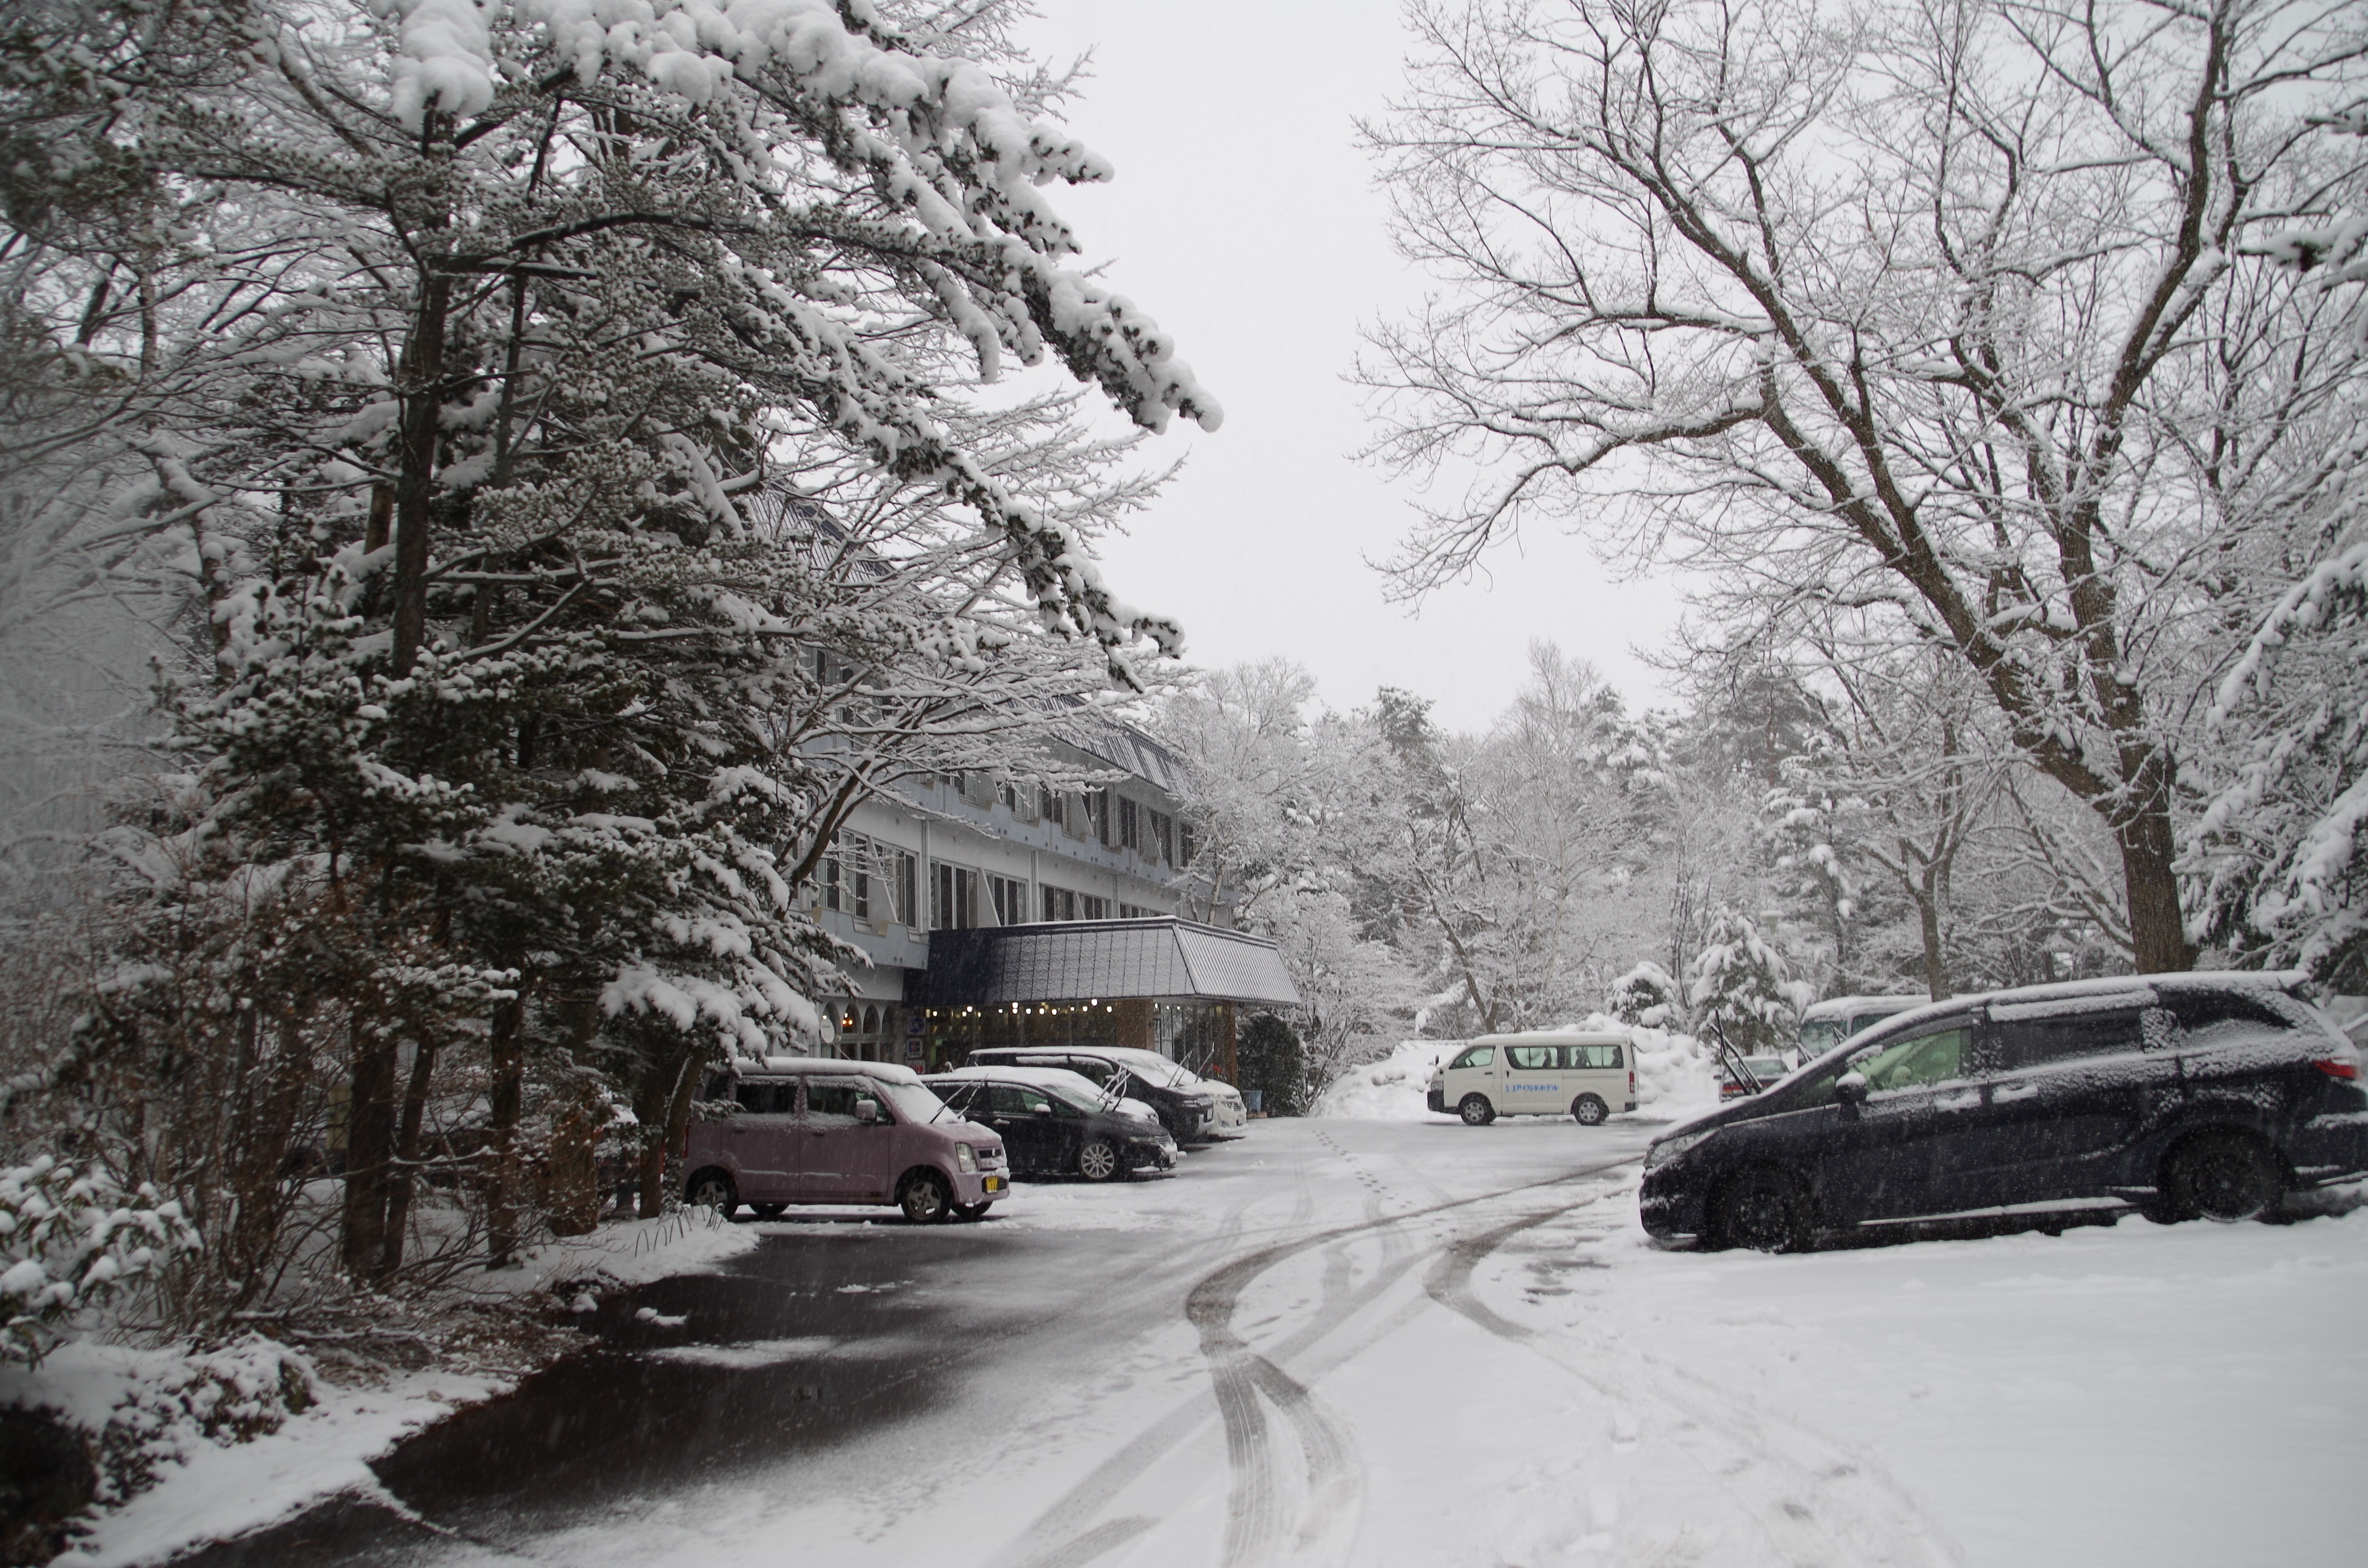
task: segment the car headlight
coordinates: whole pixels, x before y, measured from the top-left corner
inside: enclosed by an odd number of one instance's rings
[[[1651,1169],[1683,1153],[1713,1135],[1717,1129],[1708,1129],[1699,1131],[1678,1134],[1656,1141],[1648,1146],[1645,1161],[1645,1168]]]
[[[974,1150],[972,1145],[959,1142],[956,1146],[956,1158],[958,1168],[962,1173],[968,1174],[974,1173],[977,1167]]]

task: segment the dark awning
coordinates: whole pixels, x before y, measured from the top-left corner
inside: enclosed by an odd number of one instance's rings
[[[1197,997],[1279,1006],[1301,1004],[1272,940],[1166,916],[1122,920],[1049,923],[931,932],[928,970],[908,975],[905,1000],[911,1006],[954,1006],[1101,998]]]

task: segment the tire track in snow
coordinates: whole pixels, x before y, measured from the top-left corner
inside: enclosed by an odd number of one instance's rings
[[[1245,1484],[1245,1475],[1257,1475],[1270,1455],[1271,1441],[1255,1380],[1245,1369],[1235,1377],[1212,1362],[1211,1393],[1193,1395],[1149,1424],[1030,1520],[988,1562],[988,1568],[1066,1568],[1089,1562],[1140,1534],[1107,1537],[1108,1525],[1091,1524],[1113,1496],[1192,1435],[1207,1419],[1212,1395],[1224,1427],[1233,1492],[1243,1493],[1259,1517],[1256,1535],[1243,1534],[1241,1545],[1279,1542],[1280,1528],[1271,1520],[1272,1476]],[[1227,1335],[1240,1291],[1266,1269],[1316,1246],[1340,1248],[1372,1235],[1383,1246],[1383,1261],[1363,1285],[1337,1300],[1329,1288],[1309,1318],[1275,1345],[1271,1357],[1294,1358],[1359,1313],[1429,1252],[1413,1250],[1398,1226],[1500,1199],[1596,1176],[1637,1162],[1637,1154],[1574,1169],[1544,1179],[1431,1204],[1395,1215],[1379,1215],[1369,1201],[1366,1220],[1259,1248],[1221,1267],[1196,1285],[1187,1300],[1186,1317],[1206,1332],[1203,1320],[1220,1314]],[[1353,1445],[1328,1415],[1304,1439],[1320,1450],[1352,1456]],[[1313,1208],[1303,1184],[1293,1216],[1303,1219]],[[1281,1397],[1304,1414],[1316,1409],[1311,1393],[1304,1406],[1286,1392]],[[1354,1276],[1326,1268],[1326,1287]],[[1311,1521],[1320,1531],[1335,1522],[1327,1516]],[[1308,1392],[1277,1367],[1274,1375]],[[1244,1498],[1236,1494],[1231,1515],[1239,1517]],[[1228,1522],[1229,1547],[1238,1534]],[[1237,1220],[1247,1203],[1227,1218]],[[1331,1464],[1345,1470],[1346,1458]]]
[[[1699,1391],[1693,1398],[1619,1372],[1615,1361],[1584,1367],[1528,1326],[1508,1320],[1479,1299],[1471,1281],[1477,1266],[1514,1237],[1593,1204],[1597,1194],[1573,1203],[1525,1216],[1451,1243],[1440,1252],[1424,1282],[1429,1297],[1501,1340],[1521,1346],[1614,1403],[1615,1411],[1656,1407],[1675,1417],[1670,1429],[1700,1435],[1678,1443],[1720,1490],[1735,1496],[1782,1562],[1791,1564],[1962,1562],[1962,1554],[1925,1517],[1910,1494],[1889,1476],[1822,1435],[1681,1368],[1652,1362],[1656,1370],[1682,1377]],[[1848,1496],[1854,1481],[1877,1493],[1873,1498]]]

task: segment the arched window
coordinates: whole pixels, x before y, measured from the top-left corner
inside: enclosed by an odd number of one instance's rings
[[[876,1035],[879,1029],[880,1017],[877,1006],[867,1006],[864,1011],[863,1032],[867,1035]]]

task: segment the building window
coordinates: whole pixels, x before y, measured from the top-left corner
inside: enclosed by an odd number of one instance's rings
[[[1110,918],[1110,901],[1099,896],[1080,894],[1078,898],[1079,918],[1088,921],[1101,921]]]
[[[1043,886],[1041,890],[1042,918],[1046,922],[1073,921],[1077,918],[1077,895],[1073,891]]]
[[[1108,848],[1115,848],[1114,827],[1110,807],[1111,792],[1104,788],[1087,791],[1084,797],[1089,834]]]
[[[1118,905],[1120,918],[1124,919],[1146,918],[1159,915],[1159,911],[1144,906],[1122,903]]]
[[[1155,810],[1148,812],[1148,838],[1145,847],[1146,854],[1159,863],[1171,865],[1175,862],[1174,820],[1171,815]]]
[[[1178,858],[1175,863],[1180,867],[1190,866],[1197,855],[1198,836],[1193,827],[1190,824],[1178,823]]]
[[[1121,796],[1117,801],[1117,834],[1118,846],[1131,850],[1139,850],[1142,846],[1141,823],[1142,812],[1136,801]]]
[[[930,929],[969,929],[978,925],[978,872],[942,862],[933,862],[932,869]]]
[[[1045,785],[1038,789],[1039,812],[1045,822],[1056,824],[1065,824],[1065,796]]]
[[[1009,926],[1028,923],[1027,886],[1024,881],[991,874],[985,878],[996,926]]]

